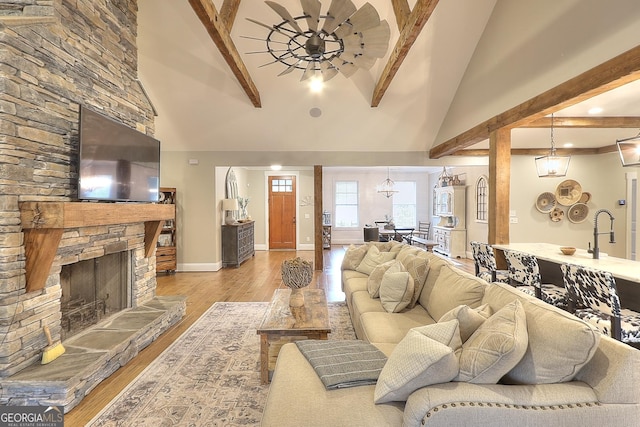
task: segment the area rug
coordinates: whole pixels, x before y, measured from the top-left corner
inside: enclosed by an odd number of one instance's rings
[[[93,426],[246,426],[259,424],[267,395],[268,385],[261,385],[259,370],[259,337],[256,330],[269,303],[243,303],[217,302],[206,312],[95,417],[88,425]],[[329,303],[329,312],[332,329],[329,339],[354,339],[355,336],[345,303]]]

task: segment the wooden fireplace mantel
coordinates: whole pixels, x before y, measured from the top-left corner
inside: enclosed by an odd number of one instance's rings
[[[26,278],[26,291],[30,292],[44,288],[63,234],[65,229],[144,222],[145,228],[145,257],[151,256],[165,220],[175,219],[175,205],[167,204],[107,203],[77,202],[29,202],[20,202],[21,223],[25,234]]]

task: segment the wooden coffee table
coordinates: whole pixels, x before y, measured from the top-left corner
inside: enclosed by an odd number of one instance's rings
[[[323,289],[303,289],[304,299],[304,306],[299,308],[289,308],[289,301],[291,290],[287,288],[276,290],[256,334],[260,334],[260,372],[262,384],[267,384],[269,380],[269,372],[270,348],[276,341],[288,336],[293,341],[295,336],[301,339],[327,339],[331,329],[329,321],[326,296]],[[272,359],[276,358],[279,347],[272,352]]]

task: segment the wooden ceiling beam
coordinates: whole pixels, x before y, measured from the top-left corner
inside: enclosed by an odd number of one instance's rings
[[[189,0],[190,4],[204,26],[230,68],[254,106],[258,108],[262,107],[259,93],[230,36],[230,32],[223,22],[214,5],[212,0]]]
[[[392,0],[392,4],[398,27],[399,31],[402,31],[404,28],[411,12],[410,6],[409,5],[408,0]]]
[[[382,73],[375,87],[371,103],[371,107],[377,107],[400,67],[430,16],[438,3],[438,0],[417,0],[415,5],[401,31],[398,40]],[[395,7],[396,0],[394,1],[394,11]]]
[[[606,92],[636,80],[640,78],[640,45],[629,50],[607,61],[502,113],[485,121],[449,140],[434,147],[429,151],[429,157],[435,159],[443,157],[487,139],[492,131],[503,128],[511,129],[541,118],[551,113],[581,102],[592,97]]]
[[[617,151],[617,145],[610,145],[608,146],[593,148],[557,148],[556,153],[560,155],[593,155],[609,153]],[[541,156],[549,154],[549,149],[539,148],[527,148],[517,149],[511,148],[511,155],[518,155]],[[484,157],[489,156],[490,152],[489,149],[464,149],[453,153],[452,156],[479,157]]]
[[[219,13],[221,19],[230,34],[233,25],[235,21],[235,19],[241,0],[224,0]]]
[[[555,116],[553,119],[553,127],[556,128],[640,128],[640,117],[561,117]],[[520,128],[550,128],[552,122],[550,117],[543,117],[520,126]]]

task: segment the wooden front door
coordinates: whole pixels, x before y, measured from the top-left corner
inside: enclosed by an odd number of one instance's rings
[[[269,176],[269,249],[296,249],[296,189],[295,176]]]

